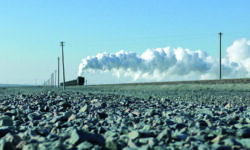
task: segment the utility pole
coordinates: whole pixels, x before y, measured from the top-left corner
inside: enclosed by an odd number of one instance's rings
[[[59,68],[60,64],[60,58],[58,56],[58,89],[60,85],[60,81],[59,70],[60,66]]]
[[[222,32],[218,33],[220,37],[220,46],[219,49],[220,47],[219,58],[219,78],[221,81],[221,39],[222,33],[220,33]]]
[[[57,82],[56,78],[57,70],[55,70],[54,78],[55,76],[54,86],[56,87],[57,84],[55,83]]]
[[[64,54],[63,49],[64,43],[62,40],[61,44],[62,48],[62,58],[63,72],[63,90],[65,90],[65,75],[64,62]]]
[[[54,82],[53,81],[54,77],[53,76],[53,72],[51,75],[51,87],[53,87]]]

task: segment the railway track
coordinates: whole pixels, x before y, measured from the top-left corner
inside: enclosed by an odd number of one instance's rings
[[[158,82],[150,82],[134,83],[127,83],[111,84],[97,84],[100,85],[113,85],[111,86],[116,85],[164,85],[171,84],[169,85],[173,84],[171,85],[178,84],[224,84],[235,83],[250,84],[250,78],[240,78],[236,79],[224,79],[218,80],[220,79],[210,80],[198,80],[182,81],[174,81]]]

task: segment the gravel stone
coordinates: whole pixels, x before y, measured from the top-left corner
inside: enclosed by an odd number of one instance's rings
[[[160,134],[155,138],[159,141],[160,141],[165,138],[171,138],[171,130],[170,130],[166,128],[167,129],[162,130]]]
[[[105,144],[105,147],[111,150],[117,150],[121,149],[119,144],[114,140],[107,140]]]
[[[39,120],[42,118],[41,115],[40,115],[36,113],[30,113],[32,114],[28,114],[28,118],[30,121]]]
[[[130,131],[132,132],[128,133],[128,137],[132,140],[138,138],[139,138],[140,134],[138,131]]]
[[[0,127],[0,138],[4,137],[6,134],[11,132],[11,130],[7,127]]]
[[[38,143],[32,143],[30,144],[24,145],[22,149],[23,150],[37,150],[38,146]]]
[[[98,134],[94,134],[85,132],[78,130],[74,129],[72,132],[70,139],[70,143],[74,145],[77,145],[81,143],[82,142],[87,141],[102,145],[106,144],[105,143],[105,139],[102,136]]]
[[[0,142],[0,149],[3,150],[15,150],[15,146],[10,142],[6,141],[5,139],[1,139]]]
[[[88,150],[92,148],[93,146],[94,145],[87,141],[84,142],[79,144],[77,147],[79,150]]]
[[[245,139],[240,139],[239,141],[243,146],[244,147],[250,149],[250,138],[243,138]]]
[[[2,116],[0,119],[0,126],[12,126],[13,124],[13,120],[8,116]]]
[[[82,113],[88,110],[89,108],[89,107],[86,103],[80,110],[79,112]]]
[[[103,112],[104,113],[98,113],[98,115],[100,119],[104,119],[108,117],[108,115],[107,114]]]
[[[15,146],[21,141],[21,138],[17,135],[13,135],[9,133],[6,135],[5,135],[4,139],[7,139],[5,140],[11,143]]]
[[[239,130],[238,130],[237,134],[239,137],[246,138],[250,138],[250,128],[243,128]]]

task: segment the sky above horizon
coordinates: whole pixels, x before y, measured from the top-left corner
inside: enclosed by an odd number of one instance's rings
[[[13,0],[11,1],[2,1],[0,7],[0,83],[5,84],[43,84],[57,68],[57,58],[61,56],[61,51],[60,42],[64,40],[65,64],[66,80],[71,80],[77,77],[79,70],[79,64],[89,56],[95,56],[104,52],[111,53],[116,53],[121,50],[136,53],[135,61],[146,57],[139,57],[149,49],[164,48],[169,47],[172,49],[179,48],[188,49],[192,51],[200,50],[217,59],[219,55],[219,38],[218,33],[222,31],[222,57],[226,57],[228,48],[237,40],[244,38],[250,41],[250,33],[249,29],[250,23],[250,0],[241,0],[237,1],[231,0],[213,0],[207,1],[191,0],[187,1],[183,0],[172,1],[166,0],[159,0],[155,1],[147,0],[128,0],[124,1],[120,0],[88,0],[78,1],[56,0],[52,1],[48,0],[27,0],[23,1]],[[106,79],[112,82],[112,78],[107,75]],[[101,75],[95,74],[95,78],[100,78]],[[91,83],[97,83],[102,81],[94,81]],[[62,82],[62,75],[60,79]]]

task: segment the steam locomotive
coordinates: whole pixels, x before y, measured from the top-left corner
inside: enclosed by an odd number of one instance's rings
[[[77,79],[73,80],[72,80],[65,82],[65,86],[73,86],[80,85],[84,85],[85,81],[85,78],[80,76],[78,76]],[[59,84],[61,85],[59,86],[63,86],[63,82]]]

